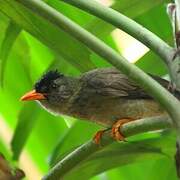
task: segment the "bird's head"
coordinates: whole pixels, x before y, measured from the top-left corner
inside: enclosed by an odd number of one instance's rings
[[[69,78],[60,73],[56,70],[54,71],[50,71],[43,75],[40,80],[35,83],[34,88],[33,90],[27,93],[23,96],[21,98],[22,101],[36,100],[38,101],[44,106],[48,109],[48,108],[51,109],[64,105],[72,94],[73,93],[72,80],[69,80],[72,78]]]

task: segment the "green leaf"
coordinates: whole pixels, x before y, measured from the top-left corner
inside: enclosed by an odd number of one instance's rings
[[[94,17],[89,15],[89,14],[79,9],[73,7],[68,4],[66,4],[63,2],[59,0],[46,0],[46,3],[58,11],[62,13],[66,16],[68,17],[77,23],[82,26],[84,26],[90,22]]]
[[[60,138],[59,142],[58,143],[51,154],[50,153],[50,157],[49,162],[50,166],[54,165],[55,163],[64,157],[70,152],[74,150],[75,148],[79,146],[83,143],[87,141],[89,139],[93,138],[93,136],[98,129],[98,126],[92,123],[81,121],[77,120],[72,126],[66,133],[64,136],[65,137]],[[84,130],[87,129],[86,133],[84,133]]]
[[[168,158],[163,156],[159,158],[153,158],[143,161],[138,162],[136,163],[130,164],[117,168],[107,171],[107,173],[103,173],[106,175],[107,179],[116,179],[127,180],[125,179],[132,180],[136,179],[141,180],[145,180],[143,179],[150,180],[157,180],[161,179],[162,180],[166,180],[170,179],[177,180],[176,170],[175,170],[173,158]],[[94,180],[93,178],[90,180]],[[142,170],[143,168],[143,172]]]
[[[159,5],[147,12],[142,15],[144,16],[139,16],[135,18],[135,22],[136,21],[144,26],[149,30],[156,34],[157,35],[161,38],[166,40],[170,43],[172,43],[173,38],[172,35],[172,30],[170,22],[168,16],[166,12],[166,7],[164,3]],[[164,24],[166,28],[165,29],[161,27],[165,27],[163,26]],[[156,18],[159,17],[161,18]]]
[[[142,24],[150,30],[152,31],[171,44],[172,44],[172,31],[170,27],[171,27],[169,20],[165,11],[165,6],[160,5],[162,6],[157,6],[157,7],[147,12],[142,16],[136,18],[135,20]],[[151,51],[150,51],[135,63],[135,64],[146,72],[159,75],[163,75],[167,74],[167,68],[161,58],[155,54]],[[159,28],[162,27],[166,24],[166,30],[163,29],[165,28]],[[158,16],[162,18],[157,18]]]
[[[6,62],[8,58],[9,52],[10,52],[13,45],[15,41],[21,30],[21,29],[18,25],[11,21],[10,20],[9,26],[7,28],[4,39],[1,46],[0,53],[0,85],[2,88],[4,79],[4,73],[6,65]]]
[[[17,122],[17,116],[22,107],[23,103],[19,101],[20,97],[28,90],[32,87],[31,80],[29,76],[28,72],[25,66],[30,64],[29,57],[29,53],[27,44],[24,39],[21,33],[18,37],[9,55],[9,61],[7,61],[6,72],[5,70],[4,77],[4,88],[0,90],[0,100],[1,98],[0,105],[0,111],[8,124],[12,129],[16,124]],[[11,108],[10,112],[9,108]]]
[[[28,102],[30,103],[25,104],[21,111],[20,112],[18,119],[18,123],[15,130],[11,143],[11,147],[13,152],[13,159],[18,160],[20,154],[28,137],[32,130],[35,124],[38,114],[38,109],[37,105],[33,102]]]
[[[143,0],[145,1],[139,0],[115,0],[115,2],[112,6],[112,8],[118,11],[119,11],[125,15],[131,18],[134,18],[141,15],[143,16],[143,14],[154,8],[158,6],[169,2],[169,0]]]
[[[166,158],[170,158],[172,162],[175,151],[175,136],[169,135],[170,134],[164,135],[164,134],[157,137],[139,141],[135,141],[128,143],[115,143],[100,151],[96,153],[91,156],[86,160],[82,162],[67,173],[66,174],[63,178],[67,180],[69,180],[73,178],[76,179],[88,179],[93,176],[113,168],[123,166],[129,164],[140,162],[150,161],[153,157],[153,159]],[[151,179],[153,178],[149,178],[149,180]],[[125,177],[128,177],[128,173],[127,176]]]
[[[29,48],[30,58],[30,62],[28,65],[28,72],[32,80],[33,84],[40,78],[45,71],[47,71],[47,70],[53,61],[54,58],[54,54],[43,44],[35,38],[28,33],[27,32],[23,32],[24,39],[25,39],[27,43]],[[27,71],[26,68],[25,71]]]
[[[52,152],[53,148],[57,143],[57,140],[64,136],[65,132],[69,129],[68,128],[64,120],[61,116],[55,116],[51,114],[43,109],[38,105],[38,118],[37,116],[35,127],[34,127],[28,140],[25,147],[31,155],[33,159],[36,163],[39,168],[44,172],[47,172],[49,168],[47,161],[47,159],[48,155]]]
[[[161,59],[151,51],[147,53],[142,57],[142,58],[135,63],[138,67],[144,70],[145,72],[158,75],[162,76],[163,75],[167,74],[167,69],[165,65]]]
[[[165,3],[166,2],[170,2],[167,0],[165,2],[162,0],[150,0],[152,1],[147,0],[141,1],[143,0],[117,0],[112,4],[111,8],[133,19],[134,19],[140,16],[144,18],[144,14],[148,12],[158,6]],[[115,27],[105,22],[98,18],[94,17],[94,19],[89,22],[85,27],[89,30],[94,34],[102,38],[110,34],[115,28]]]
[[[2,1],[0,4],[0,11],[1,11],[9,17],[21,27],[34,36],[55,52],[55,54],[58,54],[81,71],[86,71],[95,67],[93,63],[91,62],[90,57],[90,51],[83,45],[79,42],[63,31],[62,31],[54,25],[50,23],[46,20],[39,17],[30,12],[25,8],[13,0],[5,0],[7,1]],[[85,65],[84,63],[85,59],[87,61]]]

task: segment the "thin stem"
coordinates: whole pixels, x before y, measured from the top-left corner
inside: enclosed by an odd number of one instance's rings
[[[108,46],[106,44],[84,29],[65,16],[46,4],[46,3],[42,1],[30,0],[15,0],[19,2],[30,10],[34,12],[68,33],[78,40],[85,44],[88,47],[99,55],[103,57],[107,60],[118,69],[120,70],[129,77],[137,83],[153,96],[168,112],[171,116],[174,123],[175,123],[176,127],[180,129],[180,113],[179,109],[180,105],[179,101],[163,87],[140,69],[133,64],[129,63],[125,58],[120,55],[114,50]]]
[[[131,19],[118,12],[117,11],[105,6],[94,0],[60,0],[65,2],[88,12],[102,19],[103,20],[108,22],[116,27],[121,29],[129,34],[141,42],[152,50],[161,57],[166,64],[168,64],[172,58],[174,52],[172,47],[171,47],[161,39],[153,33],[144,27],[137,23]]]
[[[109,134],[110,134],[110,131],[107,131],[107,132],[103,134],[101,141],[101,145],[97,145],[92,141],[90,141],[86,143],[79,147],[63,159],[56,164],[43,179],[44,180],[52,180],[63,179],[63,178],[66,174],[67,173],[75,167],[81,162],[86,159],[91,155],[114,142],[114,141]],[[168,128],[172,127],[172,121],[166,116],[160,116],[158,117],[148,118],[135,121],[123,125],[121,129],[121,131],[126,137],[133,136],[133,135],[149,131],[161,129]]]
[[[177,29],[175,30],[180,31],[180,0],[175,0],[176,10],[176,24],[177,22],[176,27]]]
[[[167,13],[169,17],[172,27],[173,34],[174,40],[174,47],[177,47],[176,40],[176,34],[175,36],[176,32],[176,5],[173,3],[169,3],[167,6],[166,11],[167,9]]]

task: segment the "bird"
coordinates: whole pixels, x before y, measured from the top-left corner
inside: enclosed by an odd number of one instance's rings
[[[162,115],[167,113],[157,101],[141,87],[130,79],[120,71],[114,67],[108,67],[104,68],[97,68],[84,73],[76,77],[65,75],[55,70],[47,71],[35,84],[33,89],[20,98],[23,101],[36,100],[43,108],[52,113],[58,115],[66,115],[80,119],[90,121],[101,125],[105,127],[105,129],[98,131],[95,135],[93,139],[96,144],[100,143],[103,134],[106,130],[111,128],[111,134],[114,139],[122,141],[126,139],[125,138],[120,129],[123,124],[136,120],[144,118]],[[158,76],[149,74],[151,77],[172,93],[176,97],[180,99],[180,92],[174,88],[173,92],[169,86],[170,82]]]

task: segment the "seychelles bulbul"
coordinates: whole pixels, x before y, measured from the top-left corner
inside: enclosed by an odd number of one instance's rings
[[[120,130],[121,126],[126,123],[138,119],[166,114],[165,110],[160,105],[157,101],[156,101],[138,85],[132,81],[124,74],[115,68],[98,68],[85,73],[78,77],[65,76],[57,71],[50,71],[43,75],[40,80],[35,83],[34,90],[31,91],[22,96],[21,100],[25,101],[30,100],[37,100],[44,108],[53,113],[61,115],[62,114],[74,117],[79,119],[92,121],[102,125],[108,128],[112,128],[112,136],[117,140],[124,140],[124,137]],[[164,88],[168,89],[170,82],[152,74],[151,77],[161,84]],[[104,130],[102,130],[97,132],[94,138],[95,142],[99,143]],[[174,90],[174,95],[178,98],[180,98],[180,91]]]

